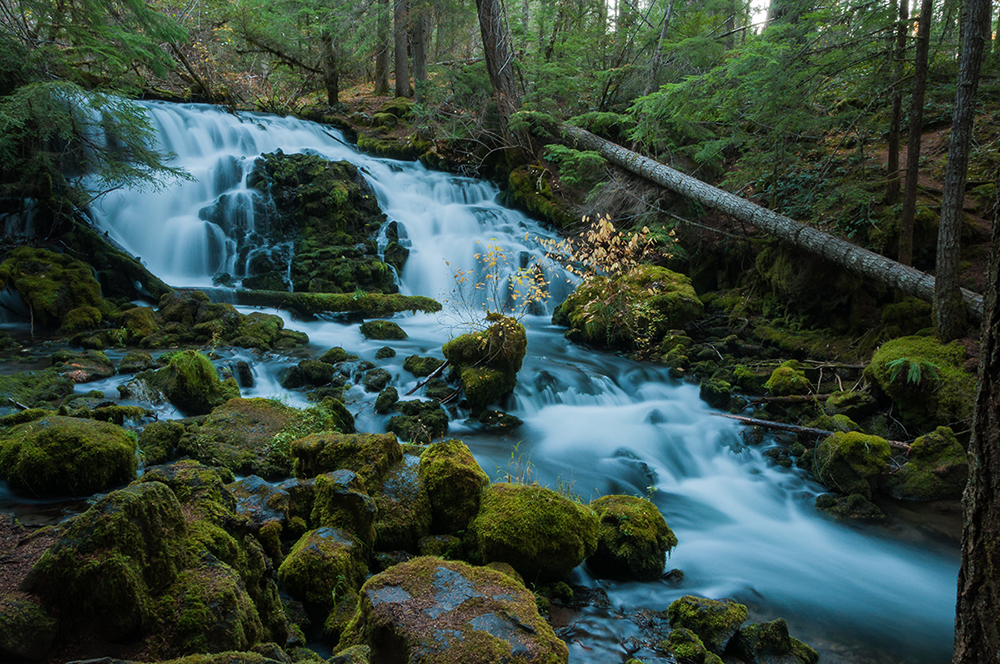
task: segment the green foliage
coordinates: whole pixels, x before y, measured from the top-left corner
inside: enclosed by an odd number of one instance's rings
[[[580,151],[557,144],[551,144],[546,147],[544,153],[545,158],[559,165],[560,179],[570,187],[579,188],[584,188],[594,185],[603,175],[607,162],[600,154],[594,151]]]
[[[891,369],[889,378],[890,382],[896,382],[905,373],[905,382],[914,385],[919,384],[925,380],[929,382],[933,382],[937,381],[939,377],[937,364],[924,360],[912,360],[909,358],[903,357],[887,362],[886,366]]]

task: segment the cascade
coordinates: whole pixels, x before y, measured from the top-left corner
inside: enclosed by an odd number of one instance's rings
[[[635,624],[615,618],[645,608],[661,611],[683,594],[731,597],[750,606],[753,620],[786,617],[793,634],[819,647],[825,661],[878,661],[941,662],[951,658],[958,546],[920,530],[846,526],[823,519],[811,505],[822,489],[801,472],[774,466],[756,448],[742,445],[737,424],[713,416],[694,386],[673,380],[664,369],[570,345],[544,315],[527,315],[528,354],[509,410],[526,422],[513,436],[487,435],[454,420],[448,434],[466,441],[487,473],[494,477],[518,463],[542,484],[567,486],[586,501],[612,492],[650,496],[680,540],[667,565],[684,571],[683,582],[602,583],[578,568],[574,581],[584,585],[605,585],[613,606],[586,611],[560,632],[575,663],[624,661],[625,641],[637,632]],[[497,203],[497,190],[489,183],[427,170],[420,165],[359,155],[335,130],[292,118],[228,113],[208,106],[147,103],[160,142],[195,179],[152,192],[123,190],[110,193],[94,208],[96,223],[164,280],[176,286],[207,286],[218,272],[240,273],[238,248],[254,234],[259,202],[245,183],[255,157],[264,151],[305,152],[354,163],[365,175],[387,217],[403,226],[412,250],[400,280],[400,292],[451,301],[456,270],[482,270],[474,255],[492,242],[523,261],[540,260],[542,253],[536,238],[548,234],[532,220]],[[410,338],[396,343],[399,358],[379,363],[391,372],[402,394],[417,382],[400,367],[406,354],[440,354],[440,346],[457,332],[446,316],[416,315],[398,319]],[[330,320],[298,321],[281,312],[288,326],[308,332],[316,355],[337,344],[370,360],[381,343],[363,339],[355,325]],[[274,376],[292,360],[256,360],[257,385],[248,396],[272,396],[281,391]],[[377,430],[385,420],[365,407],[357,418],[360,430]],[[572,286],[554,277],[550,307],[562,300]],[[347,395],[359,401],[373,397],[354,387]],[[294,393],[284,396],[294,405],[304,405]]]

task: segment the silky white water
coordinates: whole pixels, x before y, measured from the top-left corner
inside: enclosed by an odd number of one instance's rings
[[[697,387],[672,380],[664,369],[570,345],[544,315],[524,317],[529,337],[528,354],[508,410],[526,422],[514,435],[484,435],[456,419],[448,433],[466,441],[491,477],[517,471],[552,487],[560,483],[586,500],[612,492],[651,496],[680,540],[667,565],[684,572],[682,583],[605,583],[592,580],[581,567],[574,580],[585,585],[605,585],[614,606],[581,613],[560,633],[569,644],[572,663],[624,661],[628,641],[639,629],[626,618],[640,609],[662,610],[683,594],[734,598],[749,605],[755,619],[787,618],[793,634],[818,646],[826,661],[943,662],[950,659],[958,557],[957,546],[909,529],[905,534],[878,527],[848,527],[820,517],[811,504],[822,489],[798,472],[772,466],[759,450],[741,444],[736,423],[714,416],[699,398]],[[177,154],[173,162],[196,178],[153,193],[123,190],[107,195],[94,209],[96,224],[173,286],[208,286],[216,273],[238,270],[234,236],[254,231],[253,198],[260,195],[246,188],[246,177],[257,155],[279,149],[287,153],[306,151],[355,163],[364,173],[386,215],[403,227],[412,249],[400,282],[401,293],[454,301],[456,270],[482,271],[474,255],[494,243],[519,264],[542,260],[536,237],[548,234],[531,220],[496,203],[497,190],[488,183],[425,170],[421,165],[373,158],[357,153],[336,131],[296,119],[224,112],[210,106],[146,104],[163,148]],[[460,332],[455,312],[444,316],[416,315],[397,318],[410,338],[393,344],[397,358],[377,362],[391,372],[401,395],[417,384],[402,368],[402,359],[414,353],[440,356],[441,344]],[[338,345],[369,360],[383,343],[363,339],[356,324],[294,320],[283,313],[287,326],[308,332],[314,355]],[[258,380],[249,396],[283,396],[294,404],[305,404],[303,396],[279,388],[277,371],[298,359],[247,355]],[[386,420],[372,411],[369,396],[358,387],[347,393],[360,430],[378,430]],[[551,306],[567,295],[570,285],[553,275]],[[204,212],[210,209],[230,211],[225,221]],[[644,661],[656,661],[656,653],[642,651]]]

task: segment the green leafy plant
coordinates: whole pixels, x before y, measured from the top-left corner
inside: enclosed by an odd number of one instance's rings
[[[912,385],[918,385],[924,382],[936,382],[939,378],[939,368],[936,364],[922,360],[912,360],[906,357],[901,357],[887,363],[886,366],[891,369],[890,382],[898,382],[905,374],[905,383]]]

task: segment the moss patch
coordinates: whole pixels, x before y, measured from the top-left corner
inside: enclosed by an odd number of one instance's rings
[[[667,617],[672,629],[685,628],[690,630],[699,637],[708,650],[717,654],[721,654],[730,640],[747,618],[748,612],[747,607],[730,600],[714,600],[688,595],[673,602],[667,609]]]
[[[601,577],[655,580],[662,576],[665,564],[665,556],[677,543],[677,538],[666,523],[661,513],[650,501],[642,498],[618,495],[603,497],[591,502],[589,506],[597,515],[600,521],[599,536],[597,550],[587,560],[587,566]]]
[[[111,313],[112,306],[101,295],[101,288],[90,266],[63,254],[59,254],[43,249],[23,246],[10,251],[0,265],[0,289],[10,287],[20,295],[25,304],[32,312],[35,321],[51,327],[63,326],[69,313],[79,309],[70,321],[71,326],[90,321],[95,310],[99,316]]]
[[[472,517],[478,512],[482,490],[489,482],[489,478],[476,461],[468,447],[460,440],[452,439],[432,444],[420,455],[419,470],[420,480],[425,487],[431,504],[433,517],[432,532],[437,533],[450,533],[464,530]]]
[[[894,497],[903,499],[926,500],[956,499],[961,497],[967,482],[969,471],[969,463],[964,449],[949,428],[939,426],[935,431],[920,437],[911,445],[907,462],[894,473],[887,478],[884,488]]]
[[[837,432],[821,441],[815,451],[813,466],[818,479],[831,488],[846,494],[859,494],[866,498],[871,498],[871,481],[886,470],[886,465],[891,455],[891,449],[887,441],[879,437],[856,432]]]

